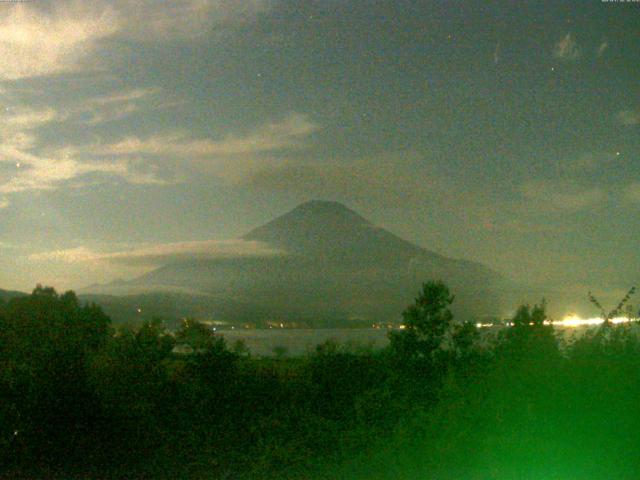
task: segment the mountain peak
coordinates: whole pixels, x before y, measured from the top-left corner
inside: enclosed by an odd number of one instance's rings
[[[335,219],[341,219],[359,224],[369,224],[369,222],[357,213],[343,204],[336,201],[313,199],[300,204],[292,210],[280,218],[291,216],[314,216],[316,221],[321,221],[323,217],[332,217]]]
[[[314,210],[340,210],[353,211],[347,207],[343,204],[339,202],[330,200],[315,199],[311,199],[300,204],[293,209],[293,211],[301,209]]]
[[[411,244],[376,226],[354,211],[339,202],[320,200],[311,200],[299,205],[292,210],[245,235],[242,239],[260,241],[290,253],[297,253],[308,257],[319,257],[327,260],[332,259],[339,263],[348,259],[358,259],[362,260],[387,257],[391,251],[398,255],[401,251],[404,258],[426,253],[421,248]]]
[[[263,241],[279,247],[286,247],[289,251],[293,246],[295,250],[302,245],[319,238],[334,239],[334,240],[353,235],[354,231],[359,231],[372,225],[357,213],[339,202],[320,200],[310,200],[299,205],[293,209],[269,222],[249,232],[243,239]]]

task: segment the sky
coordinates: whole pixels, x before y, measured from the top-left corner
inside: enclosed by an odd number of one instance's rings
[[[30,290],[39,282],[64,289],[134,277],[172,256],[258,254],[265,247],[234,239],[309,199],[339,200],[376,224],[422,246],[448,256],[477,260],[518,281],[562,289],[583,297],[590,290],[615,297],[640,280],[638,239],[640,202],[640,2],[578,1],[483,2],[212,0],[126,0],[79,2],[35,0],[0,4],[0,288]]]

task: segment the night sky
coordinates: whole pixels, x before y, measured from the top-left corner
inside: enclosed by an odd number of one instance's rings
[[[159,263],[163,254],[253,248],[230,240],[309,199],[337,200],[396,234],[443,255],[480,261],[515,280],[560,289],[584,298],[588,290],[617,296],[640,279],[640,3],[591,0],[575,2],[441,2],[210,0],[75,2],[37,0],[29,3],[0,3],[0,288],[31,290],[38,281],[62,289],[135,276],[151,266],[121,261],[133,250],[138,257],[148,250]]]

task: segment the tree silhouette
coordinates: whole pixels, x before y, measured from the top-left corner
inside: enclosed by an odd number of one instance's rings
[[[624,306],[628,303],[631,297],[635,292],[636,288],[634,285],[619,302],[616,307],[608,312],[606,312],[602,305],[594,295],[590,291],[588,294],[589,299],[593,305],[597,307],[600,311],[601,317],[604,321],[603,326],[607,327],[610,326],[612,319],[622,314]]]
[[[4,383],[3,389],[13,420],[8,429],[11,433],[17,432],[34,454],[56,457],[60,452],[74,449],[73,443],[85,441],[85,433],[94,421],[98,410],[87,379],[86,361],[107,341],[111,320],[95,305],[81,306],[75,294],[70,291],[60,295],[52,288],[38,285],[29,296],[14,298],[8,303],[0,320],[0,369],[6,373],[8,382]]]
[[[544,298],[541,303],[533,306],[527,305],[520,306],[511,320],[512,326],[505,329],[500,335],[501,343],[501,348],[518,361],[525,360],[532,360],[539,362],[555,361],[560,357],[558,343],[554,329],[550,322],[547,322],[546,303]]]
[[[446,285],[440,281],[431,281],[423,284],[422,290],[413,304],[407,307],[402,314],[403,320],[403,330],[389,332],[389,337],[392,350],[401,357],[407,359],[421,359],[431,362],[436,361],[438,356],[446,342],[452,326],[453,316],[449,308],[454,299]]]

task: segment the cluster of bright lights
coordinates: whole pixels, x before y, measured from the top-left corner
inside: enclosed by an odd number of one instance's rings
[[[559,326],[570,327],[589,326],[602,324],[605,320],[603,318],[599,317],[583,319],[575,315],[569,315],[558,321],[550,322],[546,321],[545,324],[550,324]],[[632,319],[625,317],[616,317],[609,320],[614,324],[626,323],[632,321]]]
[[[544,325],[550,325],[562,327],[571,327],[592,326],[604,323],[604,319],[600,317],[589,318],[585,319],[581,318],[576,315],[569,315],[560,320],[552,321],[548,320],[544,321]],[[616,317],[609,320],[613,324],[618,324],[631,322],[637,320],[626,317]],[[495,326],[495,324],[489,323],[476,323],[476,328],[486,328]],[[513,322],[505,322],[504,326],[512,326]]]

